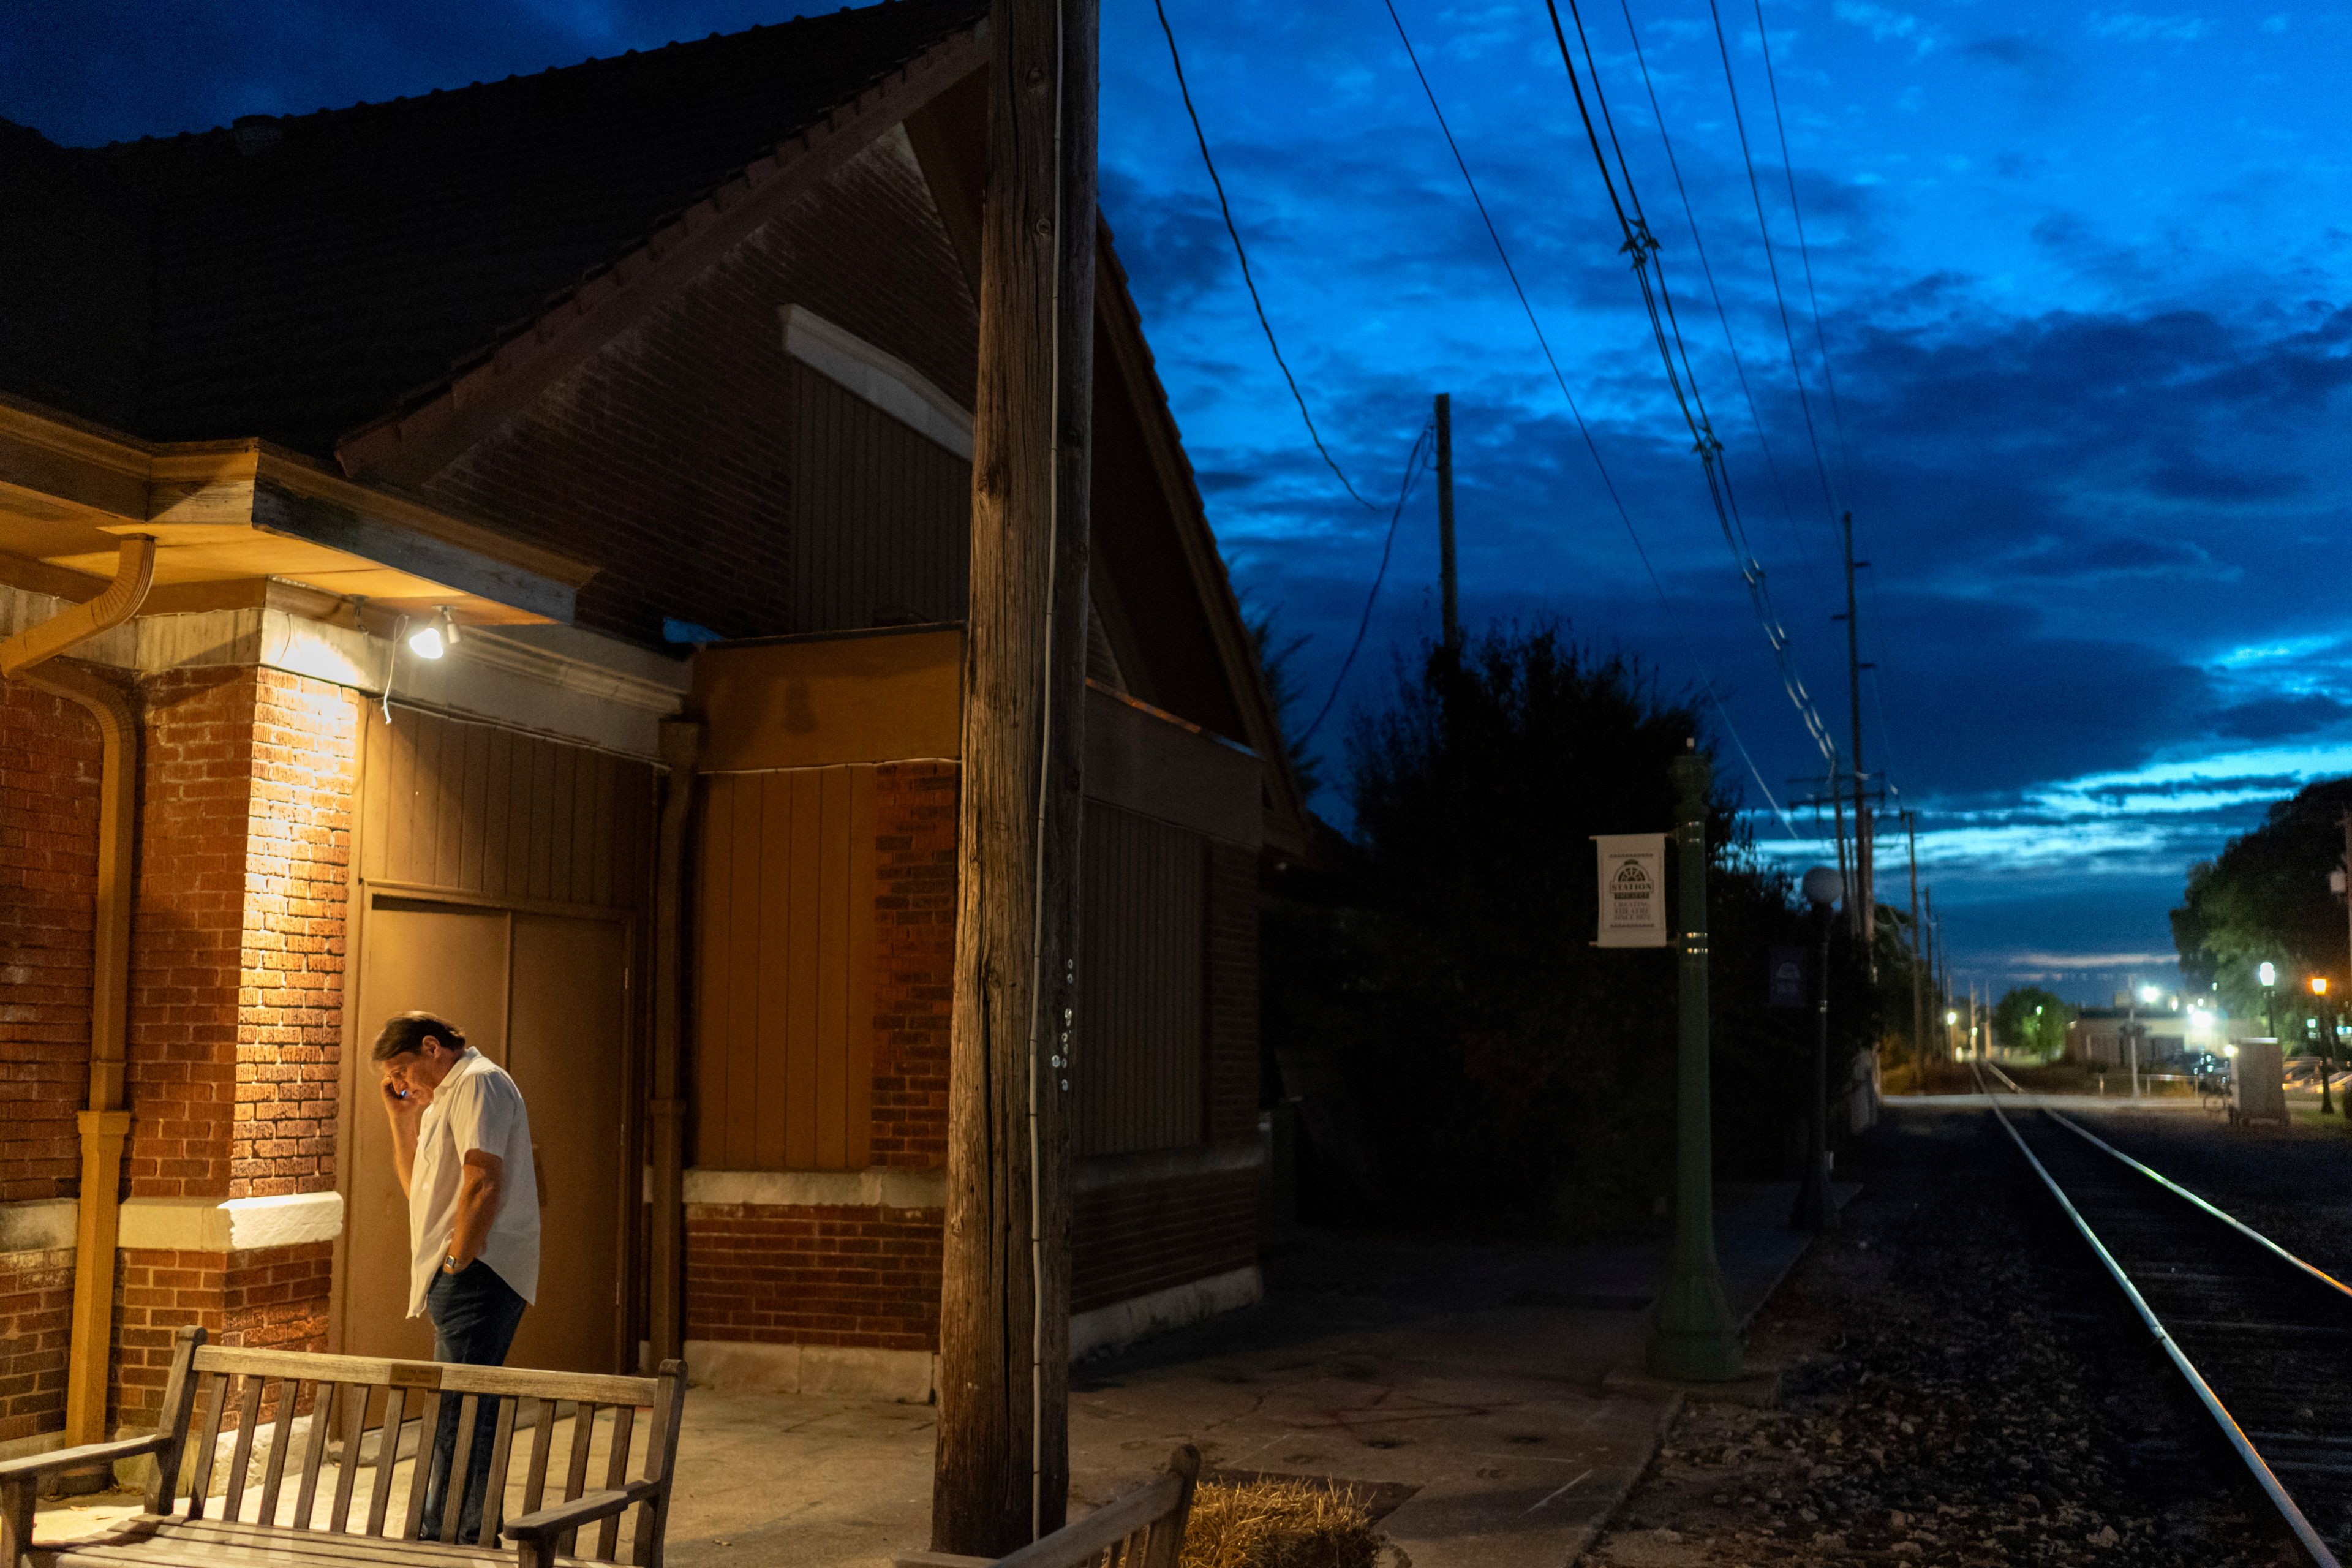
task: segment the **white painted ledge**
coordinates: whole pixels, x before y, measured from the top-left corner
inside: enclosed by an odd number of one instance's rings
[[[972,415],[911,365],[797,304],[782,308],[785,352],[867,403],[887,414],[969,462],[972,453]]]
[[[50,1251],[73,1247],[77,1243],[78,1203],[74,1198],[0,1203],[0,1254]]]
[[[945,1177],[942,1172],[900,1170],[877,1167],[857,1172],[780,1172],[692,1168],[683,1172],[683,1200],[688,1205],[747,1205],[793,1207],[886,1207],[906,1209],[942,1209],[945,1205]]]
[[[702,1340],[687,1340],[684,1348],[690,1383],[728,1392],[808,1394],[910,1404],[931,1404],[936,1389],[936,1356],[927,1352]]]
[[[1253,1265],[1230,1272],[1184,1283],[1073,1316],[1069,1334],[1070,1358],[1074,1362],[1094,1352],[1118,1347],[1258,1302],[1264,1299],[1263,1279],[1258,1266]]]
[[[345,1205],[340,1194],[323,1193],[229,1200],[133,1198],[121,1205],[118,1246],[123,1248],[224,1252],[258,1250],[334,1239],[342,1230]]]

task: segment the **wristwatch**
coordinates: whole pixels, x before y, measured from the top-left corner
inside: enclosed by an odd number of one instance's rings
[[[441,1268],[442,1273],[454,1276],[462,1271],[454,1253],[446,1254]]]

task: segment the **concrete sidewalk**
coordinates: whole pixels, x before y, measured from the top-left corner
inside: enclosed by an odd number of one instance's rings
[[[1073,1511],[1098,1503],[1158,1471],[1177,1443],[1197,1443],[1213,1474],[1307,1476],[1355,1484],[1386,1511],[1381,1525],[1414,1568],[1560,1568],[1582,1549],[1644,1469],[1681,1394],[1621,1375],[1640,1368],[1647,1309],[1667,1262],[1664,1238],[1579,1247],[1306,1232],[1268,1259],[1266,1302],[1072,1370]],[[928,1544],[934,1409],[697,1389],[688,1394],[667,1552],[673,1568],[869,1568]],[[1718,1198],[1719,1246],[1733,1310],[1750,1317],[1801,1253],[1805,1238],[1783,1228],[1792,1185],[1726,1188]],[[110,1521],[131,1500],[111,1497],[43,1510],[43,1542]]]

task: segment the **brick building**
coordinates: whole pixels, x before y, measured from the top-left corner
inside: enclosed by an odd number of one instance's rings
[[[547,1205],[547,1275],[514,1361],[608,1370],[679,1345],[705,1381],[929,1397],[939,1298],[985,47],[975,0],[903,0],[531,77],[133,145],[68,150],[0,122],[0,198],[20,216],[0,245],[0,1454],[142,1423],[172,1326],[194,1321],[239,1343],[421,1354],[429,1340],[399,1314],[406,1227],[363,1053],[383,1016],[413,1005],[451,1013],[530,1097]],[[1099,248],[1081,1039],[1075,1079],[1075,1347],[1082,1352],[1256,1294],[1255,887],[1262,857],[1297,851],[1307,816],[1108,231]]]

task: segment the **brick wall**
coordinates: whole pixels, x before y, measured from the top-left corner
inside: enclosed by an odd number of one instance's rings
[[[1260,1173],[1246,1170],[1084,1190],[1076,1194],[1073,1221],[1073,1311],[1085,1311],[1256,1263]]]
[[[877,768],[875,793],[877,904],[873,954],[875,1001],[871,1161],[877,1166],[939,1170],[945,1163],[954,940],[958,768],[950,763],[908,763]]]
[[[72,1249],[0,1254],[0,1443],[60,1430],[63,1425],[74,1262]]]
[[[133,1121],[124,1160],[130,1196],[228,1197],[235,1092],[257,670],[247,668],[172,670],[146,683],[138,888],[132,942],[128,1081]]]
[[[1260,1108],[1258,886],[1256,857],[1250,849],[1213,840],[1209,852],[1205,960],[1207,993],[1206,1141],[1215,1145],[1256,1142]]]
[[[79,1144],[75,1113],[86,1102],[100,747],[96,727],[78,707],[15,681],[0,682],[0,1203],[72,1196],[79,1187]],[[0,1372],[0,1412],[13,1397],[9,1375]]]
[[[929,1352],[937,1347],[944,1214],[940,1209],[692,1205],[686,1209],[688,1338]]]
[[[110,1382],[117,1429],[154,1425],[179,1326],[204,1326],[212,1343],[313,1352],[324,1351],[332,1243],[321,1242],[235,1253],[124,1248],[118,1256],[115,1316],[117,1353]]]
[[[342,1015],[347,895],[360,728],[356,696],[344,689],[273,670],[257,671],[238,997],[235,1121],[229,1151],[231,1197],[330,1191],[334,1185],[335,1100]]]
[[[919,172],[898,144],[886,140],[793,204],[428,484],[428,494],[496,519],[501,530],[605,567],[579,592],[580,625],[658,642],[664,615],[682,616],[735,637],[801,630],[789,623],[793,410],[780,309],[795,302],[900,357],[968,407],[976,374],[977,312]]]

